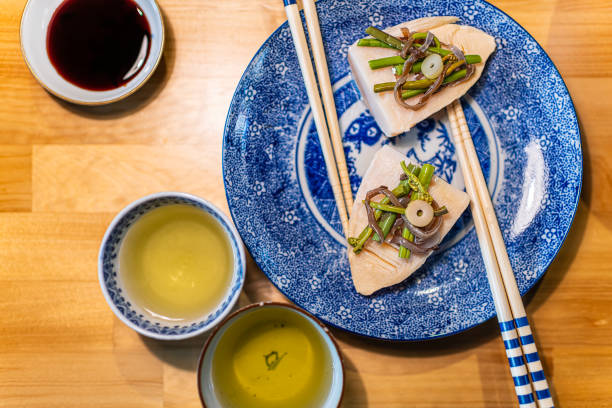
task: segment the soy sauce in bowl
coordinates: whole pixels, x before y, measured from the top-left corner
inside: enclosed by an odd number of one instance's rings
[[[150,51],[151,31],[146,17],[134,0],[65,0],[58,8],[51,19],[47,33],[47,53],[52,64],[62,77],[77,86],[91,91],[104,91],[114,89],[124,85],[137,75],[144,65]]]

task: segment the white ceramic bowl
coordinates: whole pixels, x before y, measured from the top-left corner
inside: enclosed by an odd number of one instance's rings
[[[103,294],[112,310],[123,323],[143,335],[160,340],[180,340],[198,335],[209,330],[219,323],[231,310],[239,297],[244,281],[246,269],[245,252],[239,236],[232,223],[220,210],[204,199],[186,193],[170,192],[163,192],[146,196],[133,202],[119,212],[108,227],[101,244],[98,260],[98,270],[99,280]],[[234,268],[231,281],[221,302],[211,313],[192,320],[182,321],[177,325],[152,316],[137,304],[131,301],[124,288],[118,263],[118,254],[124,237],[131,226],[144,214],[156,208],[172,204],[184,204],[193,206],[211,215],[219,224],[225,232],[232,248]]]
[[[331,356],[331,380],[327,392],[327,396],[320,408],[336,408],[340,406],[343,395],[345,382],[343,360],[337,343],[327,328],[315,317],[304,310],[290,304],[274,302],[263,302],[243,307],[226,318],[213,332],[208,339],[201,354],[198,365],[198,389],[202,406],[209,408],[224,408],[217,395],[212,373],[213,356],[225,331],[241,318],[249,318],[249,314],[257,313],[270,308],[281,308],[296,315],[314,327],[321,336],[324,344]],[[232,369],[230,364],[227,369]]]
[[[22,15],[20,35],[22,54],[32,74],[45,89],[54,95],[65,100],[76,104],[91,105],[101,105],[117,101],[133,93],[138,89],[150,78],[160,61],[164,44],[164,26],[161,12],[155,0],[134,0],[142,10],[148,20],[151,32],[151,41],[149,55],[142,69],[131,79],[125,84],[115,89],[104,91],[94,91],[81,88],[64,79],[56,70],[48,57],[46,40],[49,23],[54,13],[63,0],[28,0]]]

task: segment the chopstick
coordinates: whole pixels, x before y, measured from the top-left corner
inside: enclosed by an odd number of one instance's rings
[[[534,407],[536,399],[540,408],[555,407],[552,398],[522,301],[487,187],[460,102],[457,100],[446,108],[451,124],[452,136],[461,169],[465,180],[466,190],[470,196],[472,214],[493,298],[511,372],[515,385],[515,389],[520,407]],[[535,390],[535,401],[533,396]]]
[[[333,93],[326,57],[321,35],[318,17],[314,0],[303,0],[304,12],[308,30],[317,76],[318,78],[330,135],[342,188],[344,198],[347,206],[347,210],[349,218],[353,204],[353,200],[351,187],[342,140]]]
[[[511,265],[487,187],[483,176],[475,149],[460,102],[456,101],[453,105],[458,120],[460,131],[463,136],[463,143],[471,169],[471,174],[475,182],[479,201],[483,209],[488,230],[492,240],[495,253],[516,327],[520,338],[521,345],[533,383],[539,407],[553,407],[553,402],[537,349]]]
[[[341,136],[338,129],[335,140],[339,139],[339,149],[342,153],[341,158],[334,156],[334,151],[330,143],[330,135],[327,125],[318,88],[302,23],[297,5],[295,0],[283,0],[288,21],[296,50],[297,57],[305,84],[307,93],[325,162],[329,181],[333,192],[345,236],[348,236],[348,221],[350,208],[352,204],[352,193],[342,146]],[[332,120],[332,128],[338,121],[334,105],[327,101],[328,116],[327,120]],[[327,84],[321,85],[322,93],[333,101],[333,95],[329,81],[329,76],[327,75]],[[327,74],[327,67],[326,62],[321,66]],[[321,42],[320,53],[324,55]],[[317,58],[321,65],[321,54]],[[338,176],[343,173],[343,180]],[[337,160],[341,160],[340,167]],[[318,19],[316,26],[318,32]],[[320,32],[318,38],[320,42]]]
[[[483,210],[478,202],[476,186],[471,174],[467,157],[461,138],[460,129],[454,108],[454,105],[450,105],[447,110],[451,124],[451,129],[456,152],[464,178],[466,189],[471,199],[470,204],[478,239],[481,249],[486,272],[491,290],[499,324],[502,331],[502,338],[504,342],[512,376],[515,383],[515,391],[521,407],[535,407],[532,387],[527,374],[527,368],[522,358],[522,352],[518,343],[516,329],[514,328],[512,314],[506,298],[505,291],[499,272],[499,268],[496,260],[492,242],[487,227]]]

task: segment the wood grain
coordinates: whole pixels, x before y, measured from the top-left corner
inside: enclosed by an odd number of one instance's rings
[[[0,211],[30,211],[32,206],[31,194],[32,190],[31,181],[31,146],[11,145],[0,146]]]
[[[211,185],[222,185],[221,168],[209,164],[217,162],[221,154],[219,147],[203,144],[194,146],[90,145],[43,145],[34,147],[32,161],[33,211],[116,212],[132,201],[142,196],[161,191],[184,191],[203,196],[221,208],[226,206],[223,189],[215,189],[214,193],[210,190]]]
[[[199,407],[194,369],[206,335],[178,343],[165,343],[143,338],[114,318],[99,289],[97,274],[97,251],[106,227],[119,209],[141,195],[164,190],[181,190],[204,196],[228,213],[221,175],[221,143],[226,111],[241,74],[258,47],[285,18],[279,0],[248,1],[160,0],[167,28],[167,45],[161,66],[147,85],[127,100],[106,107],[86,108],[67,104],[45,93],[28,71],[19,52],[19,23],[25,0],[4,0],[0,9],[0,407]],[[573,1],[567,0],[501,0],[493,2],[532,33],[558,66],[572,94],[581,123],[585,172],[582,197],[574,223],[566,242],[540,284],[526,296],[527,308],[559,407],[612,407],[612,276],[609,269],[612,264],[612,139],[609,135],[612,124],[612,60],[608,48],[612,41],[611,4],[604,0]],[[344,407],[516,407],[512,384],[496,324],[492,321],[467,332],[434,342],[397,344],[369,340],[334,330],[345,358],[347,380]],[[247,278],[239,306],[263,300],[285,300],[249,257]]]

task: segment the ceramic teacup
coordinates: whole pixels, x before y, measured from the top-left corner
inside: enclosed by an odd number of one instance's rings
[[[230,313],[239,296],[244,282],[246,267],[244,249],[239,236],[231,221],[217,208],[206,200],[189,194],[176,192],[162,192],[143,197],[133,202],[120,211],[110,224],[101,243],[98,261],[98,275],[103,294],[112,310],[124,324],[145,336],[162,340],[179,340],[195,336],[211,329]],[[192,206],[212,216],[224,232],[231,247],[233,262],[230,281],[220,302],[211,312],[194,319],[182,321],[178,324],[150,314],[130,298],[125,288],[119,263],[119,253],[123,239],[132,225],[145,214],[160,207],[174,204],[180,204]]]
[[[327,328],[313,315],[293,305],[273,302],[248,305],[230,315],[213,331],[203,349],[198,366],[198,386],[201,402],[204,407],[215,408],[245,405],[244,401],[233,401],[239,393],[260,400],[250,402],[259,406],[291,406],[302,405],[335,408],[340,406],[344,389],[344,372],[342,356],[335,340]],[[316,394],[316,401],[297,401],[298,395],[311,397]],[[276,382],[285,379],[287,384],[277,386]],[[224,379],[233,377],[235,384]],[[288,334],[298,332],[295,338]],[[315,340],[308,342],[306,338]],[[318,363],[312,363],[319,358]]]

